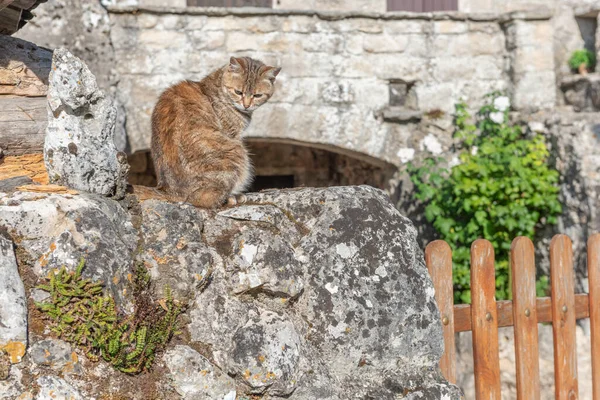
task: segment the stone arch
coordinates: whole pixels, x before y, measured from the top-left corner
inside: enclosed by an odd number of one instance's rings
[[[331,145],[288,139],[277,138],[247,137],[245,139],[254,165],[256,178],[249,191],[256,191],[272,188],[319,187],[355,185],[369,185],[386,191],[394,201],[398,198],[397,166],[383,160],[358,152]],[[138,152],[128,157],[131,168],[129,176],[129,183],[150,186],[156,185],[156,179],[150,152]]]
[[[355,185],[369,185],[386,191],[393,199],[396,195],[397,187],[395,180],[398,169],[395,165],[368,155],[335,146],[289,139],[247,137],[246,141],[253,160],[256,178],[250,191],[256,191],[269,188],[315,187]]]

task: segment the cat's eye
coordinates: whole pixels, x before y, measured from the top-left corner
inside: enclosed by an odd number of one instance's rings
[[[263,96],[263,94],[254,94],[253,98],[254,97],[255,98],[259,98]]]
[[[235,90],[235,93],[238,95],[242,95],[242,92],[238,90]]]

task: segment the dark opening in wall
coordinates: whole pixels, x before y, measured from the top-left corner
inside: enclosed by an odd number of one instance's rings
[[[255,173],[255,184],[251,187],[252,191],[271,188],[298,187],[321,187],[355,185],[369,185],[387,191],[394,199],[396,195],[392,181],[397,170],[393,165],[358,153],[354,153],[330,146],[321,146],[317,147],[313,144],[287,140],[276,140],[254,139],[247,139],[247,146],[253,162]]]
[[[582,38],[584,42],[584,46],[586,49],[595,53],[596,51],[596,40],[597,22],[596,18],[578,17],[576,19]]]
[[[251,186],[248,191],[251,192],[256,192],[267,189],[277,189],[290,188],[294,187],[294,175],[261,175],[259,176],[255,176]]]
[[[397,169],[394,165],[360,154],[328,146],[322,146],[316,147],[312,144],[287,140],[283,141],[258,139],[247,139],[246,143],[254,166],[255,179],[248,191],[252,192],[268,189],[276,189],[300,187],[321,187],[355,185],[369,185],[386,191],[391,196],[393,200],[397,200],[395,177]],[[150,152],[143,152],[129,156],[130,169],[129,178],[129,183],[135,185],[156,186],[156,179]]]

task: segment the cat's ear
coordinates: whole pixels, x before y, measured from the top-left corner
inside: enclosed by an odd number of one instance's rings
[[[242,66],[240,62],[237,58],[233,57],[231,57],[230,60],[229,68],[231,72],[241,72],[242,68]]]
[[[274,82],[281,69],[280,67],[276,67],[266,66],[262,68],[264,69],[261,73],[261,74],[264,78],[268,79],[272,82]]]

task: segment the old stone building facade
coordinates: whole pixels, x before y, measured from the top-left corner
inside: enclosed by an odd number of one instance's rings
[[[552,153],[552,162],[561,174],[561,199],[565,207],[559,224],[541,233],[537,241],[540,270],[548,269],[547,248],[552,233],[567,233],[574,241],[579,291],[586,289],[585,242],[590,234],[600,229],[600,129],[600,79],[598,75],[574,76],[566,62],[572,51],[586,47],[595,51],[600,43],[598,29],[599,0],[508,0],[459,0],[458,11],[429,13],[388,12],[387,0],[313,1],[274,0],[270,8],[215,8],[187,7],[188,1],[130,0],[55,0],[36,8],[37,17],[15,36],[52,48],[64,45],[87,62],[102,88],[112,93],[118,101],[119,130],[116,144],[130,154],[132,181],[153,184],[152,165],[149,155],[150,113],[161,90],[182,79],[199,79],[228,60],[230,55],[256,57],[282,68],[275,97],[256,113],[247,134],[258,177],[254,189],[294,186],[328,186],[365,183],[387,190],[402,212],[418,224],[423,244],[433,237],[423,220],[421,207],[412,198],[412,188],[405,171],[406,163],[433,154],[453,160],[452,111],[461,98],[474,110],[482,104],[484,96],[495,89],[506,93],[512,102],[512,119],[547,137]],[[511,391],[510,359],[502,379]],[[463,388],[470,388],[466,373],[460,382]]]

